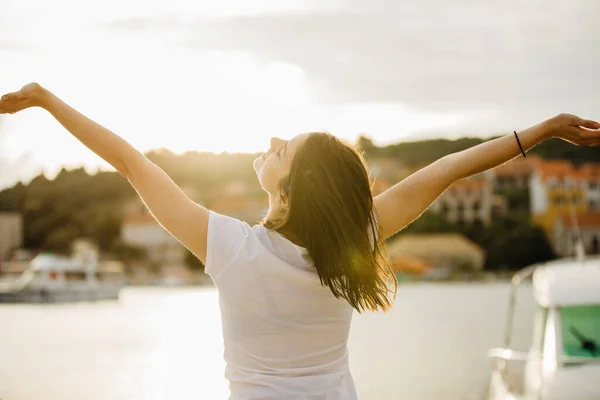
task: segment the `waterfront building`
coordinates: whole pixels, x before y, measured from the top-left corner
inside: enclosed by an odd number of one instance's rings
[[[9,252],[22,247],[23,241],[23,218],[20,213],[12,212],[0,212],[0,262],[9,256]]]
[[[431,205],[430,210],[434,212],[442,213],[450,222],[454,223],[481,224],[486,225],[491,222],[493,205],[499,203],[493,199],[493,179],[494,175],[490,170],[475,176],[457,181],[452,185]]]
[[[563,215],[557,218],[552,234],[552,244],[557,255],[565,257],[575,256],[577,240],[581,239],[581,243],[586,254],[590,255],[595,254],[600,254],[600,212],[595,211],[581,214],[571,215]]]
[[[483,270],[485,261],[485,251],[478,245],[459,233],[438,233],[434,234],[401,234],[387,242],[388,254],[393,265],[397,263],[401,266],[407,263],[407,259],[419,260],[423,264],[420,268],[432,276],[443,277],[447,278],[463,274],[474,274]]]
[[[546,160],[536,159],[532,161],[533,170],[529,181],[530,193],[530,208],[533,222],[542,227],[550,239],[553,235],[553,231],[559,218],[573,214],[579,215],[584,214],[590,211],[590,198],[595,199],[598,177],[593,175],[594,169],[590,166],[578,169],[570,162],[566,160]],[[596,208],[595,203],[592,199],[591,205]]]

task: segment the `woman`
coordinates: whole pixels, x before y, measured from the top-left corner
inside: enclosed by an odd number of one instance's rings
[[[288,141],[274,138],[268,151],[253,162],[261,186],[269,194],[269,212],[261,223],[253,226],[208,210],[190,200],[162,170],[118,136],[82,115],[35,82],[17,92],[4,95],[0,102],[0,113],[13,113],[35,106],[45,108],[75,137],[110,164],[130,182],[159,223],[203,261],[219,292],[227,366],[226,377],[230,381],[231,399],[356,399],[356,393],[348,364],[347,341],[353,310],[386,310],[391,307],[395,290],[389,286],[395,280],[384,258],[383,241],[418,217],[455,181],[495,167],[522,154],[545,139],[557,137],[578,145],[598,145],[600,141],[599,123],[562,114],[523,131],[505,136],[444,157],[410,176],[373,199],[365,165],[358,151],[327,133],[304,133]]]

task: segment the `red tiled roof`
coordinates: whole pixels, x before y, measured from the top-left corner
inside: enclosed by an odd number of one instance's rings
[[[592,180],[600,179],[600,163],[595,164],[591,163],[586,163],[581,166],[579,170],[580,175],[583,179]]]
[[[593,228],[595,227],[600,228],[600,212],[588,212],[590,213],[577,214],[577,222],[580,228]],[[570,228],[574,226],[572,219],[569,215],[564,215],[560,217],[562,223],[565,227]]]
[[[586,181],[598,179],[600,176],[600,164],[593,164],[591,163],[585,164],[579,169],[575,168],[572,163],[566,160],[549,160],[535,159],[533,163],[534,168],[544,182],[548,180],[551,177],[561,180],[567,177],[569,177],[579,181]]]
[[[434,267],[431,264],[419,258],[404,255],[406,256],[396,256],[391,263],[392,270],[402,272],[409,273],[415,275],[422,275],[426,273]]]
[[[553,177],[561,179],[567,176],[575,177],[575,170],[571,163],[567,161],[559,160],[555,160],[553,161],[546,161],[540,162],[535,164],[535,169],[540,175],[543,181],[546,181],[548,178]]]

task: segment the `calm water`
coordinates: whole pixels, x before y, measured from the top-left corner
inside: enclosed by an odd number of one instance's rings
[[[0,398],[4,400],[81,400],[222,399],[229,395],[223,375],[222,344],[217,294],[214,289],[174,289],[132,288],[124,290],[119,302],[43,306],[37,305],[0,305]],[[451,399],[483,399],[491,364],[486,356],[487,348],[501,345],[507,305],[508,284],[422,284],[401,286],[394,310],[388,313],[355,315],[350,337],[350,361],[360,399]],[[528,342],[531,328],[526,323],[533,310],[529,288],[524,288],[517,327],[517,346],[523,349]]]

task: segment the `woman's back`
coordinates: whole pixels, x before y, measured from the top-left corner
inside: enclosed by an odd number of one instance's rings
[[[317,272],[306,255],[306,251],[278,234],[260,225],[252,227],[235,219],[211,212],[209,220],[206,270],[214,280],[219,292],[227,367],[226,376],[229,380],[233,399],[252,398],[292,398],[351,399],[357,397],[348,367],[347,341],[353,309],[344,298],[336,299],[329,288],[321,285]]]

